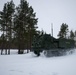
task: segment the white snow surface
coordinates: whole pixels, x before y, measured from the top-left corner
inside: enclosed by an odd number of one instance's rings
[[[11,55],[0,55],[0,75],[76,75],[76,48],[74,53],[69,55],[67,52],[68,55],[64,56],[54,57],[49,57],[49,58],[44,56],[43,54],[39,57],[37,57],[31,52],[27,54],[23,54],[19,55],[17,54],[17,50],[11,50]]]

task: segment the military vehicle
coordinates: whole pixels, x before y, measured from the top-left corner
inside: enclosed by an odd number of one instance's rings
[[[57,39],[53,37],[49,34],[42,34],[44,35],[37,36],[35,37],[32,43],[32,49],[35,54],[37,54],[37,56],[40,56],[40,52],[44,51],[44,53],[48,56],[58,56],[63,54],[63,52],[66,52],[64,51],[69,50],[75,47],[75,41],[71,39],[69,39],[61,38]]]

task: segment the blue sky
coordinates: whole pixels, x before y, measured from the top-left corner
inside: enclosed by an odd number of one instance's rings
[[[57,37],[57,35],[60,29],[61,24],[64,23],[68,24],[69,28],[70,31],[71,29],[75,31],[76,29],[76,0],[26,0],[30,3],[28,4],[33,7],[34,11],[35,13],[36,11],[36,16],[38,19],[38,26],[39,28],[37,29],[42,30],[43,28],[44,31],[51,34],[51,23],[53,23],[53,31],[54,29],[53,33],[54,37]],[[0,9],[1,11],[5,2],[9,1],[11,0],[1,0],[0,3]],[[18,5],[20,1],[21,0],[13,0],[16,5]]]

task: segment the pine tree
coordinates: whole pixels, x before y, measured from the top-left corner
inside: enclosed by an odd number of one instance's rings
[[[8,22],[7,26],[7,30],[6,33],[8,37],[7,37],[9,42],[8,46],[9,50],[8,49],[8,54],[10,54],[10,50],[12,41],[11,42],[12,38],[12,33],[13,27],[12,29],[13,25],[13,18],[15,9],[15,5],[12,0],[11,1],[7,3],[7,18],[8,16],[7,21],[8,19],[7,23]]]
[[[29,5],[27,1],[25,0],[20,0],[20,5],[16,8],[16,12],[14,20],[14,24],[15,28],[14,26],[15,35],[17,39],[18,43],[18,52],[20,55],[20,51],[21,53],[23,49],[24,51],[25,45],[25,43],[27,43],[27,47],[30,47],[30,51],[31,49],[31,45],[32,39],[35,33],[36,33],[36,29],[37,19],[36,17],[35,19],[36,15],[34,12],[33,8],[30,6]]]
[[[68,25],[65,23],[66,24],[62,23],[58,36],[60,38],[66,38],[66,36],[68,32]]]
[[[74,40],[74,38],[75,36],[73,31],[71,29],[70,34],[70,39]]]
[[[2,34],[2,40],[1,49],[2,47],[1,53],[1,55],[5,46],[4,37],[5,33],[4,35],[5,31],[7,22],[5,21],[7,21],[6,18],[6,3],[5,3],[2,11],[0,11],[0,29],[3,33]],[[7,53],[6,52],[6,54],[7,54]]]
[[[76,36],[76,30],[75,32],[75,38]]]
[[[8,45],[6,41],[6,55],[7,53],[7,48],[9,48],[8,52],[9,55],[10,53],[10,49],[11,41],[12,33],[11,35],[12,27],[11,29],[12,25],[12,18],[14,11],[14,5],[13,1],[11,1],[4,4],[3,12],[2,10],[0,13],[1,17],[0,15],[0,21],[1,29],[3,32],[3,37],[5,33],[6,39],[6,40],[10,42],[9,43]],[[3,47],[4,45],[4,41],[3,42],[2,48],[5,48]],[[4,40],[4,37],[3,39]],[[9,47],[8,46],[9,44]]]

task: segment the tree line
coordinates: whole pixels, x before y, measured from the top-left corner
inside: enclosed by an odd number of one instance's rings
[[[14,0],[12,0],[9,2],[5,3],[2,11],[0,11],[0,30],[2,33],[0,40],[0,47],[2,50],[0,51],[3,51],[3,49],[6,49],[6,55],[7,53],[7,48],[8,50],[8,54],[10,54],[10,49],[13,48],[17,48],[18,50],[19,55],[21,53],[22,53],[25,48],[30,49],[31,51],[31,47],[33,36],[34,36],[39,32],[35,29],[39,28],[37,26],[38,18],[36,18],[36,13],[35,13],[33,8],[31,7],[33,6],[29,6],[29,3],[25,0],[20,0],[20,4],[17,6],[16,7],[13,1]],[[28,53],[28,50],[27,51]]]
[[[76,36],[76,31],[70,30],[69,31],[69,27],[66,23],[62,23],[61,28],[60,26],[60,30],[58,34],[58,37],[61,38],[71,39],[74,40]]]
[[[0,11],[0,32],[2,32],[0,39],[0,43],[1,55],[2,53],[2,52],[5,48],[6,54],[8,54],[6,53],[10,54],[10,49],[18,49],[18,53],[20,54],[23,53],[24,49],[27,49],[27,54],[29,50],[31,51],[32,42],[36,36],[41,34],[44,35],[44,31],[42,30],[43,31],[39,31],[37,30],[38,26],[37,27],[38,18],[36,18],[36,13],[35,13],[33,8],[31,7],[33,6],[29,6],[29,2],[28,4],[27,0],[20,0],[20,4],[17,6],[16,7],[14,3],[13,0],[10,1],[4,4],[3,9],[4,10]],[[70,32],[70,35],[68,35],[69,29],[67,24],[66,23],[62,23],[58,36],[60,38],[65,38],[74,39],[74,38],[76,35],[76,30],[74,33],[72,29]]]

